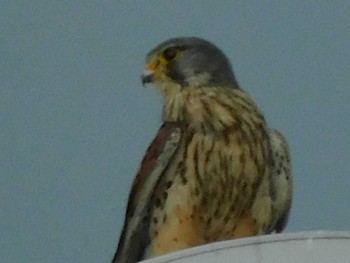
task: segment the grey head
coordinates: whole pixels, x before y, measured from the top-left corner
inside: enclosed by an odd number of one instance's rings
[[[183,37],[181,38],[173,38],[161,43],[149,52],[146,58],[146,66],[147,70],[142,79],[143,83],[162,81],[172,81],[180,84],[184,86],[189,85],[210,85],[230,87],[238,87],[233,72],[232,67],[228,59],[221,50],[209,41],[196,37]]]

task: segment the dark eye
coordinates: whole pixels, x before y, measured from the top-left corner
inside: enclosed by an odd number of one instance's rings
[[[178,49],[174,47],[170,47],[163,51],[163,56],[165,60],[170,61],[174,59],[177,55],[179,52],[179,50]]]

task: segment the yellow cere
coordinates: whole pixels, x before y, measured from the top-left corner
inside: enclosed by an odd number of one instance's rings
[[[146,67],[146,69],[150,71],[154,71],[156,67],[155,66],[154,64],[147,64]]]

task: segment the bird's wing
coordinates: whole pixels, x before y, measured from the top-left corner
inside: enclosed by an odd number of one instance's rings
[[[273,129],[269,129],[269,137],[271,150],[272,162],[272,183],[271,187],[272,199],[272,205],[274,213],[273,218],[273,222],[270,230],[278,233],[282,232],[286,225],[288,221],[289,213],[291,207],[293,186],[292,181],[291,167],[289,150],[287,142],[281,133]]]
[[[135,262],[141,259],[149,242],[148,228],[149,224],[149,209],[150,199],[157,183],[163,174],[164,171],[175,153],[179,143],[181,135],[181,127],[176,123],[165,122],[158,131],[157,135],[152,142],[147,150],[143,160],[140,165],[130,193],[127,208],[124,225],[117,250],[112,261],[114,263],[118,263]]]

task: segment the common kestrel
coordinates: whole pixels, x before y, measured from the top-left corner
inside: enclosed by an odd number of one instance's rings
[[[152,82],[160,92],[164,100],[163,115],[164,122],[155,138],[149,147],[136,175],[129,198],[123,229],[113,261],[118,263],[133,262],[178,250],[216,241],[263,234],[282,230],[289,208],[283,209],[275,202],[283,195],[280,188],[273,183],[274,173],[276,169],[274,137],[271,137],[263,115],[245,91],[240,88],[235,78],[229,61],[220,49],[208,41],[194,37],[171,39],[162,43],[149,52],[146,58],[146,70],[142,77],[143,84]]]

